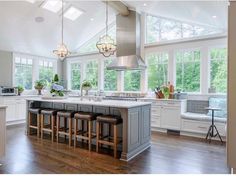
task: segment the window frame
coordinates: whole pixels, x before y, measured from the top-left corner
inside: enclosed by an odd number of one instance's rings
[[[172,73],[175,75],[174,82],[174,86],[176,89],[177,75],[177,62],[176,53],[179,52],[190,52],[199,51],[200,53],[199,63],[200,65],[200,71],[199,75],[200,73],[199,84],[199,91],[197,92],[189,92],[187,91],[183,93],[192,94],[201,94],[202,92],[201,93],[202,88],[201,85],[202,87],[201,77],[202,67],[201,69],[202,56],[202,52],[200,47],[190,47],[192,48],[187,48],[175,49],[174,52],[174,57],[173,55],[174,61],[174,71],[176,72]]]
[[[38,80],[39,80],[39,70],[40,68],[39,61],[49,61],[53,63],[53,68],[54,74],[58,72],[57,59],[53,58],[50,58],[38,56],[28,54],[18,53],[13,53],[12,58],[12,85],[15,87],[19,85],[16,85],[15,74],[15,60],[17,57],[21,58],[23,57],[27,59],[32,59],[32,89],[27,89],[24,91],[30,91],[34,90],[34,86],[33,86],[35,81]]]

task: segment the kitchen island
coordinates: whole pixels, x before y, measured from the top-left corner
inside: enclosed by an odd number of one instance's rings
[[[32,98],[27,98],[27,112],[29,107],[34,107],[47,108],[60,109],[89,112],[100,113],[107,115],[107,114],[116,115],[120,115],[123,120],[122,127],[121,135],[122,139],[121,156],[121,160],[128,161],[143,151],[150,147],[151,129],[151,103],[149,102],[122,101],[109,100],[95,101],[91,100],[91,101],[84,99],[83,101],[79,98],[70,98],[59,100],[54,99]]]

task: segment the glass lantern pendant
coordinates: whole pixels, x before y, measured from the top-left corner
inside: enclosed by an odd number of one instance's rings
[[[97,41],[96,47],[98,48],[99,52],[99,53],[103,54],[104,57],[108,57],[112,55],[114,55],[115,51],[116,51],[116,47],[114,39],[111,38],[108,34],[108,1],[106,1],[106,32],[104,36],[100,37],[98,43]]]
[[[57,50],[53,50],[53,53],[59,57],[57,58],[60,58],[62,60],[67,57],[70,53],[67,47],[64,43],[64,5],[63,0],[61,1],[62,3],[62,8],[61,23],[61,37],[62,41],[60,45],[58,45]]]

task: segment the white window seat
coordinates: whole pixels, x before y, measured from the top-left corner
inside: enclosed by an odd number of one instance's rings
[[[210,121],[211,123],[212,117],[205,114],[196,113],[186,112],[187,113],[182,113],[181,116],[182,119],[192,120],[201,121]],[[214,122],[225,123],[227,122],[227,118],[218,117],[214,117]]]

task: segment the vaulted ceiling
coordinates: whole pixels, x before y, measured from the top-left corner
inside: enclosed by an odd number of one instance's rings
[[[57,45],[60,41],[60,13],[54,13],[41,8],[42,1],[36,1],[34,4],[23,0],[21,1],[0,1],[0,50],[14,51],[49,57],[53,57],[52,50],[56,49]],[[225,1],[210,1],[206,2],[202,1],[193,1],[189,2],[177,1],[123,1],[129,8],[141,12],[145,12],[154,15],[162,16],[195,23],[213,26],[224,29],[227,29],[227,9],[228,3]],[[85,12],[77,20],[73,21],[65,18],[65,42],[70,50],[74,51],[75,50],[84,43],[105,27],[105,4],[100,1],[78,1],[66,1],[66,8],[72,5]],[[117,12],[110,8],[109,21],[111,22],[115,20],[115,16]],[[41,22],[36,22],[35,18],[42,16],[44,20]],[[216,18],[212,18],[212,16],[216,16]]]

